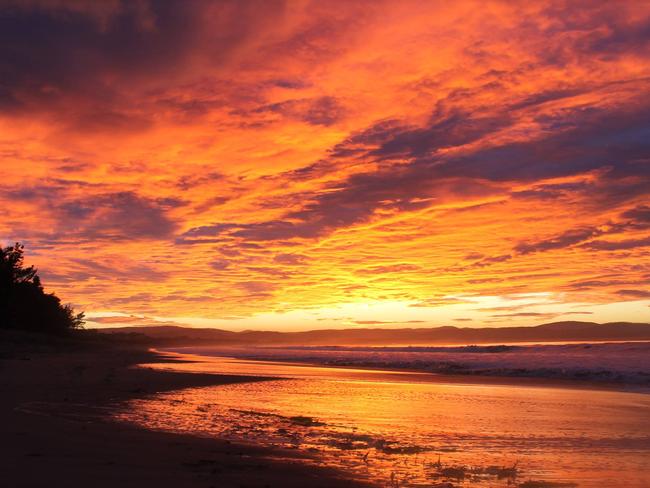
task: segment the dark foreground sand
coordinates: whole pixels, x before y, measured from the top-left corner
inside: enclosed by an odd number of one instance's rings
[[[225,441],[144,430],[111,421],[106,414],[115,403],[154,393],[188,387],[214,385],[252,380],[248,377],[166,372],[130,367],[137,363],[160,360],[152,352],[121,349],[31,354],[21,353],[0,359],[0,484],[3,488],[148,487],[163,488],[206,487],[360,487],[369,485],[347,479],[340,473],[317,466],[299,453],[236,445]]]

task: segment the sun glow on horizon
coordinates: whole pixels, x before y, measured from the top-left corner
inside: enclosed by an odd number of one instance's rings
[[[462,297],[445,297],[448,303],[432,306],[416,302],[387,302],[383,301],[340,304],[332,307],[253,314],[249,316],[221,318],[214,319],[186,316],[161,317],[108,312],[96,312],[89,315],[89,327],[98,328],[132,326],[157,326],[170,325],[199,328],[216,328],[234,331],[255,330],[277,330],[290,332],[306,330],[358,328],[421,328],[451,325],[458,327],[483,327],[528,326],[563,320],[578,321],[614,322],[624,315],[629,321],[640,322],[646,319],[647,301],[641,300],[609,304],[567,303],[550,294],[540,293],[508,297],[486,296]]]

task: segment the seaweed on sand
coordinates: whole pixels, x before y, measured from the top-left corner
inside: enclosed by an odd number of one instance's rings
[[[303,426],[322,426],[326,424],[316,420],[311,417],[303,416],[294,416],[289,418],[292,424]]]
[[[437,472],[433,474],[434,477],[439,478],[444,478],[453,479],[457,481],[463,480],[466,476],[468,469],[464,466],[452,466],[442,468],[444,467],[439,468]]]
[[[496,466],[492,465],[475,471],[475,473],[480,474],[485,474],[495,476],[499,479],[513,479],[517,477],[518,472],[517,463],[515,463],[512,467],[508,467]]]
[[[483,480],[487,477],[495,477],[500,480],[505,478],[510,482],[515,480],[519,472],[518,471],[517,463],[510,467],[506,467],[493,465],[485,467],[476,467],[468,468],[465,466],[450,466],[444,467],[439,456],[438,461],[430,466],[437,469],[432,475],[435,478],[442,478],[449,479],[460,482],[468,479],[471,481],[478,481]],[[530,485],[523,488],[556,488],[551,486],[547,487],[541,486]]]
[[[529,480],[525,482],[518,485],[519,488],[573,488],[579,485],[575,483],[569,482],[561,482],[541,481]]]
[[[305,416],[296,416],[288,417],[277,414],[250,410],[230,409],[230,410],[238,413],[260,417],[275,418],[283,421],[287,421],[292,424],[307,427],[324,426],[326,424],[315,419],[311,417]]]
[[[371,447],[375,447],[375,449],[386,454],[417,454],[426,451],[427,449],[419,446],[411,445],[393,445],[396,443],[379,440]]]
[[[403,445],[398,442],[375,437],[370,435],[363,434],[336,432],[329,432],[321,437],[321,442],[327,445],[344,451],[361,450],[368,450],[373,449],[377,452],[390,455],[414,455],[430,450],[429,448],[413,445]]]

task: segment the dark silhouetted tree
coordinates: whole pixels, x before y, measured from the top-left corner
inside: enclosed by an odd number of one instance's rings
[[[73,309],[68,305],[62,305],[60,299],[52,293],[45,293],[36,269],[32,266],[27,267],[23,266],[24,246],[16,242],[15,246],[0,248],[0,328],[59,334],[82,327],[84,323],[84,313],[75,314]]]

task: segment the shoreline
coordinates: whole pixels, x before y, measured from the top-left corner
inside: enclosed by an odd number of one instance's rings
[[[296,451],[280,450],[210,438],[145,429],[110,419],[111,408],[128,401],[157,393],[185,388],[270,380],[262,377],[162,371],[147,367],[147,363],[166,362],[166,358],[142,349],[104,348],[99,350],[34,353],[21,352],[15,357],[0,357],[0,410],[3,420],[0,426],[0,472],[6,486],[25,487],[61,486],[138,487],[154,486],[158,488],[199,487],[323,487],[343,488],[370,487],[371,483],[353,479],[338,471],[316,465],[315,459]]]
[[[389,364],[360,364],[352,362],[348,364],[341,362],[335,364],[283,357],[276,360],[265,357],[248,357],[230,356],[226,354],[210,355],[185,352],[181,349],[193,349],[189,347],[157,348],[151,349],[162,354],[176,355],[197,358],[185,360],[178,358],[170,363],[181,363],[186,362],[199,363],[201,358],[227,358],[238,361],[251,361],[255,362],[288,365],[298,367],[311,367],[365,371],[378,373],[382,372],[399,375],[413,374],[415,378],[425,379],[425,383],[432,383],[487,386],[514,386],[587,390],[614,391],[624,393],[633,393],[650,394],[650,385],[603,380],[508,374],[508,370],[504,370],[504,374],[484,374],[472,371],[455,373],[446,373],[408,367],[393,367]]]
[[[628,432],[625,420],[610,418],[629,408],[630,418],[644,419],[643,415],[635,416],[639,405],[647,405],[649,396],[603,390],[596,385],[545,383],[554,389],[538,388],[540,381],[534,378],[532,384],[504,388],[487,386],[485,377],[477,378],[479,384],[467,384],[471,379],[456,376],[443,378],[463,385],[437,385],[442,378],[422,373],[399,372],[339,367],[218,357],[174,355],[178,364],[160,364],[153,367],[200,371],[223,371],[229,374],[243,372],[288,380],[228,387],[223,389],[198,389],[190,393],[165,395],[157,401],[140,403],[127,415],[138,423],[156,422],[160,425],[177,424],[181,430],[213,433],[235,439],[255,437],[263,445],[295,445],[306,451],[323,452],[325,464],[370,474],[370,479],[388,481],[393,475],[411,479],[415,486],[429,486],[442,457],[445,468],[467,467],[469,471],[480,473],[494,466],[505,468],[520,462],[517,487],[527,479],[539,481],[535,486],[565,486],[559,484],[591,479],[590,456],[597,456],[601,464],[619,453],[626,462],[639,462],[629,448],[648,449],[647,438],[639,436],[637,424]],[[563,470],[556,461],[568,448],[574,453],[575,466]],[[606,468],[598,468],[598,476],[611,481],[630,474],[629,466],[612,475]],[[196,421],[196,409],[215,416],[213,424]],[[496,482],[475,477],[477,486]],[[620,444],[618,440],[624,434],[629,437],[629,444]],[[291,422],[293,418],[305,419],[305,425]],[[607,486],[639,486],[612,483]],[[618,421],[617,428],[604,427]],[[502,383],[504,378],[487,378]],[[404,471],[394,471],[396,466],[403,466]],[[188,365],[182,360],[197,360]],[[465,485],[448,480],[454,486]]]

